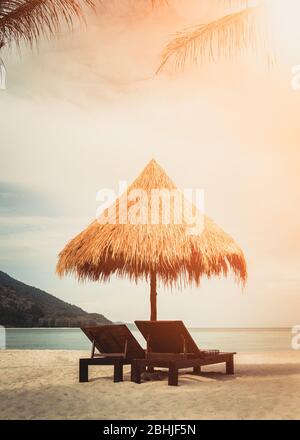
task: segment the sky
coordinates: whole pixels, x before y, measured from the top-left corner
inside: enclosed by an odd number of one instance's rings
[[[114,278],[104,284],[92,282],[80,283],[70,277],[59,279],[55,273],[57,255],[64,245],[95,218],[97,208],[96,193],[103,188],[117,189],[121,179],[131,183],[152,157],[156,159],[180,188],[199,188],[205,190],[205,212],[238,242],[244,251],[248,266],[248,282],[245,288],[235,285],[232,278],[203,280],[200,287],[169,291],[162,285],[158,285],[158,319],[181,319],[192,327],[287,327],[299,324],[300,292],[300,183],[300,92],[292,88],[292,67],[300,64],[299,30],[293,18],[300,10],[295,0],[289,0],[290,9],[280,10],[281,27],[278,31],[276,16],[272,21],[278,54],[277,66],[270,68],[263,57],[246,54],[231,60],[222,60],[191,67],[179,75],[168,71],[155,76],[163,47],[178,30],[218,17],[222,12],[214,2],[174,1],[168,6],[152,11],[141,2],[115,0],[87,19],[87,26],[77,26],[72,34],[63,30],[58,39],[41,43],[39,50],[6,51],[2,55],[7,71],[7,89],[0,92],[0,152],[1,156],[0,201],[0,269],[28,284],[33,285],[88,311],[102,313],[111,320],[128,322],[149,318],[149,287],[144,281],[137,284]]]

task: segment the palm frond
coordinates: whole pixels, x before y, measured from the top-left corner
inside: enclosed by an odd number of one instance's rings
[[[220,0],[220,3],[226,4],[230,6],[230,7],[234,6],[238,6],[247,7],[249,6],[250,0]]]
[[[0,61],[0,90],[5,90],[6,88],[6,70],[3,62],[1,58]]]
[[[0,0],[0,47],[14,43],[18,45],[23,41],[31,46],[37,43],[40,37],[52,35],[58,32],[63,22],[70,28],[72,27],[74,18],[80,19],[84,19],[83,8],[84,4],[94,9],[94,0]]]
[[[159,6],[165,4],[165,5],[169,3],[169,0],[151,0],[151,3],[153,8],[157,6]]]
[[[196,63],[205,59],[213,60],[217,56],[230,56],[236,53],[249,48],[258,48],[263,40],[262,32],[258,24],[258,19],[261,8],[249,7],[225,16],[215,21],[197,26],[176,34],[176,36],[166,47],[162,55],[161,63],[156,73],[161,71],[168,65],[174,70],[181,70],[188,64]]]

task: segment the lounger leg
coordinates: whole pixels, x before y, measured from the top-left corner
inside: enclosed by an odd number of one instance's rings
[[[131,382],[134,382],[135,380],[135,367],[136,369],[135,364],[136,364],[134,359],[133,361],[132,359],[131,366]]]
[[[226,361],[226,374],[230,374],[228,375],[234,374],[234,362],[233,357],[232,355],[228,361]]]
[[[119,382],[123,381],[123,364],[120,362],[116,362],[114,365],[114,382]]]
[[[79,382],[88,382],[88,364],[86,360],[84,359],[80,359],[79,362]]]
[[[142,383],[141,382],[141,376],[142,368],[138,361],[136,361],[133,365],[133,381],[138,384]]]
[[[169,370],[168,385],[175,386],[179,385],[178,384],[178,369],[175,362],[171,362],[169,366]]]
[[[201,372],[201,366],[195,366],[197,367],[193,367],[193,373],[196,374],[200,374]]]

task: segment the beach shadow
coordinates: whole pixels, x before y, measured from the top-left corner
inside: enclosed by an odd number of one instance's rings
[[[252,377],[287,376],[300,374],[300,363],[291,363],[289,364],[241,364],[236,366],[235,373],[234,375],[228,375],[223,371],[201,371],[201,373],[196,374],[188,370],[183,370],[179,372],[179,378],[186,383],[191,383],[200,382],[202,378],[210,379],[216,381],[228,381],[235,380],[241,377]],[[166,370],[156,369],[154,373],[147,373],[149,372],[142,373],[142,382],[160,381],[164,381],[168,380],[168,371]],[[113,374],[107,374],[107,376],[91,377],[88,382],[95,382],[100,381],[111,382],[113,379]],[[130,381],[130,371],[124,371],[124,382]]]
[[[236,376],[239,377],[252,376],[265,377],[274,375],[275,376],[279,376],[300,375],[300,362],[298,363],[274,364],[244,364],[236,366]]]
[[[156,369],[153,373],[149,372],[143,372],[141,378],[142,378],[142,382],[155,381],[159,381],[166,380],[168,377],[168,371],[166,370],[162,370]],[[96,382],[100,380],[104,381],[109,382],[113,381],[113,372],[111,375],[94,377],[89,378],[89,382]],[[130,371],[125,371],[123,375],[123,381],[125,382],[130,381],[131,377],[131,375]]]
[[[300,375],[300,363],[278,364],[267,364],[251,364],[237,365],[234,375],[228,375],[222,371],[201,371],[201,373],[195,374],[192,372],[183,370],[179,374],[179,379],[181,383],[186,385],[200,383],[202,378],[220,382],[233,381],[242,378],[262,378],[276,376],[286,377],[296,375]],[[165,371],[165,379],[169,375]]]
[[[88,382],[91,383],[99,381],[108,382],[113,382],[113,375],[108,375],[106,376],[102,376],[89,378]]]
[[[223,381],[232,380],[236,379],[234,375],[228,375],[223,372],[218,372],[214,371],[210,372],[203,372],[195,374],[191,371],[187,370],[179,371],[179,380],[182,381],[193,382],[193,383],[201,381],[201,378],[206,378],[218,381],[218,380]],[[168,370],[160,370],[156,369],[154,373],[142,373],[142,382],[155,381],[168,381]],[[124,380],[130,380],[130,375],[124,375]]]
[[[228,375],[223,372],[219,371],[218,372],[214,371],[211,372],[207,371],[203,371],[199,374],[194,374],[187,371],[180,374],[185,375],[190,379],[195,380],[192,376],[196,377],[200,376],[216,380],[224,381],[237,379],[241,377],[245,378],[248,377],[259,377],[284,376],[300,375],[300,363],[280,364],[267,364],[250,364],[238,365],[236,366],[234,375]]]
[[[215,372],[217,371],[207,372],[203,371],[203,372],[196,374],[192,373],[188,371],[184,371],[179,374],[179,380],[183,383],[188,385],[189,384],[200,383],[202,378],[203,379],[209,379],[215,381],[223,381],[221,382],[234,380],[238,377],[235,375],[228,375],[224,372]]]

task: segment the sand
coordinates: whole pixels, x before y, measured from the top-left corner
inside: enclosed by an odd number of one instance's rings
[[[88,356],[88,352],[71,351],[28,350],[0,350],[0,419],[237,419],[300,419],[300,351],[289,352],[240,354],[236,356],[236,375],[226,377],[223,365],[204,367],[202,376],[195,376],[187,372],[181,373],[178,387],[169,387],[166,380],[148,382],[137,385],[129,381],[129,367],[125,367],[124,383],[113,383],[111,367],[90,367],[90,383],[78,383],[78,358]]]

